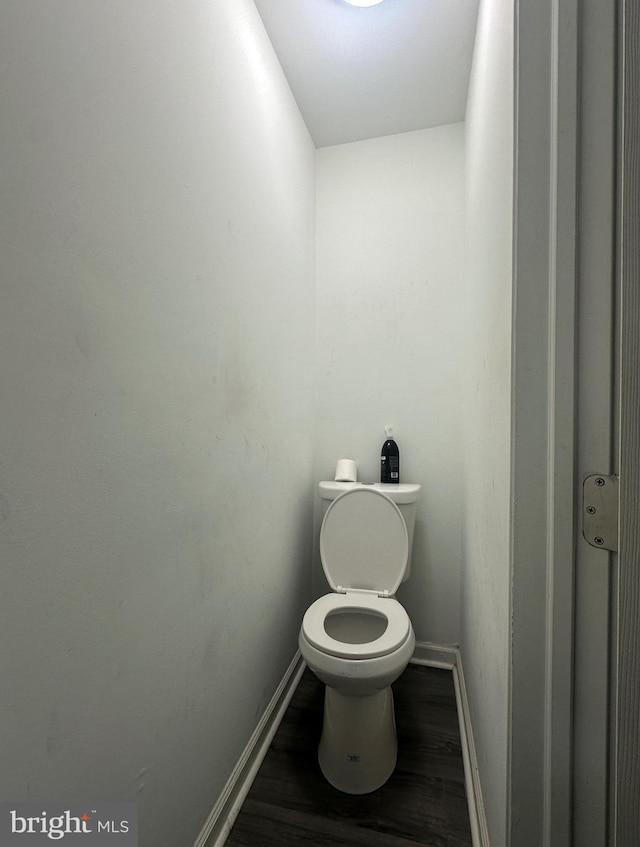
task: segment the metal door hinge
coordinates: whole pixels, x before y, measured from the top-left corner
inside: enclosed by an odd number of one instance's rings
[[[619,489],[617,476],[601,474],[591,474],[584,479],[583,486],[583,514],[582,529],[585,540],[591,545],[597,548],[612,551],[618,551],[618,527]]]

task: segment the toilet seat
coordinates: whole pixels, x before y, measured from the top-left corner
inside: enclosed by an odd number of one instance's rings
[[[309,643],[325,654],[353,660],[380,657],[392,653],[404,644],[411,632],[411,625],[407,612],[399,602],[392,598],[382,598],[376,595],[349,591],[345,594],[328,594],[315,601],[305,613],[302,624],[302,632]],[[328,634],[325,627],[325,621],[332,612],[352,610],[364,614],[369,613],[386,619],[386,628],[380,636],[371,641],[363,643],[353,643],[337,640]]]

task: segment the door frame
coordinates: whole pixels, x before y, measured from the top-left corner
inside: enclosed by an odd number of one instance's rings
[[[612,592],[617,554],[590,546],[581,535],[583,478],[594,473],[617,474],[615,455],[615,368],[616,250],[615,226],[617,185],[616,174],[616,62],[617,16],[615,0],[581,0],[579,28],[578,219],[577,244],[577,373],[576,518],[577,522],[574,579],[573,711],[571,772],[572,782],[572,842],[583,847],[605,847],[608,843],[610,721],[611,627]]]
[[[572,748],[575,709],[581,706],[574,701],[575,571],[581,516],[577,454],[579,296],[576,251],[580,249],[578,208],[580,147],[580,108],[580,38],[594,37],[580,30],[578,0],[549,0],[545,3],[523,2],[516,5],[516,143],[514,252],[511,605],[512,610],[507,841],[513,847],[558,847],[571,844],[574,831],[574,780],[577,767]],[[611,762],[603,745],[596,778],[609,794],[599,811],[602,835],[612,847],[636,847],[640,817],[640,705],[636,683],[640,677],[640,420],[640,122],[633,94],[640,90],[640,11],[636,2],[622,0],[619,36],[620,112],[619,145],[601,166],[614,168],[616,151],[620,161],[618,206],[611,208],[611,232],[616,218],[621,298],[619,333],[620,388],[618,446],[620,485],[620,555],[603,561],[603,568],[613,567],[613,601],[614,645],[611,708]],[[602,447],[603,455],[613,454],[614,432]],[[613,306],[600,317],[613,325]],[[609,370],[614,370],[613,350]]]
[[[512,370],[513,423],[512,428],[511,602],[512,620],[510,668],[509,743],[507,802],[507,842],[514,847],[547,847],[571,844],[571,774],[574,560],[576,533],[575,462],[576,366],[576,279],[578,84],[578,0],[552,0],[542,3],[522,2],[516,4],[515,158],[513,359]]]
[[[619,327],[620,339],[619,472],[620,482],[619,554],[615,598],[615,672],[612,702],[612,740],[611,843],[617,847],[634,847],[640,836],[640,701],[637,684],[640,679],[640,494],[640,320],[640,114],[636,94],[640,88],[640,12],[637,2],[624,1],[621,8],[619,67],[620,93],[619,199],[618,220],[620,303]]]

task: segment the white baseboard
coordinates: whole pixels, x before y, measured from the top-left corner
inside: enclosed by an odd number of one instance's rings
[[[306,666],[298,650],[232,772],[222,792],[194,843],[194,847],[223,847],[289,704]]]
[[[429,642],[416,642],[414,653],[410,661],[413,664],[418,664],[433,667],[438,667],[452,670],[455,668],[459,651],[457,646],[448,646],[440,645]]]
[[[298,650],[271,700],[194,844],[194,847],[223,847],[298,684],[306,666]],[[453,672],[465,775],[465,783],[471,827],[473,847],[490,847],[470,718],[470,714],[459,648],[417,641],[411,663],[447,669]]]

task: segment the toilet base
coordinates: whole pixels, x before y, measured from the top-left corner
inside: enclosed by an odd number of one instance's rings
[[[350,696],[342,694],[330,687],[325,687],[325,700],[323,729],[318,751],[318,758],[321,769],[328,782],[340,791],[351,794],[364,794],[374,791],[385,783],[394,771],[397,758],[397,741],[392,690],[389,686],[371,695],[363,696]]]

